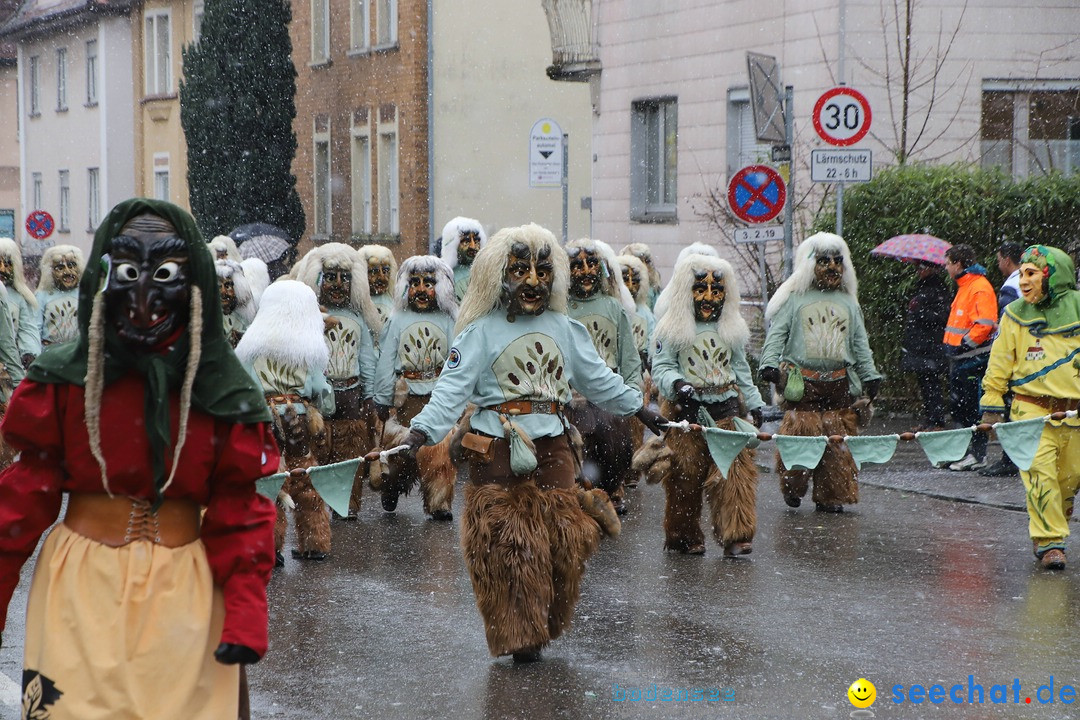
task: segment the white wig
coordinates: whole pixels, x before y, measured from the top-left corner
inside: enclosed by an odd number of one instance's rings
[[[716,323],[716,330],[723,343],[729,347],[745,346],[749,336],[749,329],[740,312],[740,295],[737,278],[731,265],[727,261],[713,255],[690,254],[686,256],[675,266],[672,278],[665,290],[669,297],[668,311],[658,320],[654,333],[654,339],[677,350],[681,350],[693,345],[696,335],[696,323],[692,290],[696,274],[714,272],[720,273],[725,291],[725,301]]]
[[[567,243],[565,248],[569,257],[581,250],[598,255],[601,261],[601,278],[600,283],[601,291],[617,300],[631,318],[636,314],[636,306],[632,297],[622,281],[621,270],[614,252],[610,245],[602,241],[586,238],[581,239]]]
[[[55,285],[52,274],[52,266],[54,261],[62,259],[75,259],[80,278],[85,266],[85,260],[81,249],[73,245],[56,245],[45,250],[40,261],[40,276],[37,290],[51,293],[56,291]]]
[[[482,226],[478,220],[459,216],[452,219],[444,226],[441,236],[441,259],[452,269],[456,267],[458,263],[457,251],[460,243],[461,235],[466,232],[474,232],[478,234],[481,248],[487,244],[487,238]]]
[[[257,309],[263,293],[270,283],[270,279],[266,263],[260,258],[252,257],[245,259],[240,263],[250,286],[253,298],[255,308]]]
[[[648,273],[648,269],[644,262],[634,255],[624,254],[617,257],[620,268],[627,268],[639,275],[639,281],[638,290],[633,299],[639,305],[646,305],[648,301],[650,283]]]
[[[365,278],[368,265],[372,259],[379,261],[388,263],[390,267],[389,285],[387,290],[387,294],[394,298],[395,292],[395,285],[398,272],[398,264],[391,250],[385,246],[374,244],[362,246],[357,250],[364,264],[365,270]]]
[[[462,301],[455,329],[458,334],[471,323],[501,307],[503,299],[503,286],[511,247],[519,243],[528,247],[533,255],[547,247],[553,266],[553,278],[547,312],[566,313],[569,278],[569,258],[552,232],[534,223],[521,226],[500,229],[479,252],[474,262],[469,287]]]
[[[220,253],[225,253],[228,260],[238,263],[240,263],[243,259],[235,242],[229,235],[218,235],[212,239],[207,243],[215,260],[220,259]]]
[[[805,292],[813,287],[815,280],[815,269],[816,259],[819,254],[841,254],[843,259],[843,269],[841,290],[857,299],[857,282],[848,247],[842,237],[832,233],[820,232],[804,240],[796,250],[793,272],[789,278],[782,283],[768,303],[765,315],[766,320],[770,320],[791,295]]]
[[[305,284],[318,295],[321,289],[321,276],[324,270],[332,269],[345,270],[351,273],[350,304],[352,311],[362,316],[367,325],[376,335],[381,331],[382,323],[376,307],[370,296],[367,270],[368,266],[357,250],[346,244],[333,242],[324,244],[309,251],[293,269],[293,278]]]
[[[398,274],[394,306],[397,311],[404,311],[408,306],[409,275],[420,273],[434,273],[436,277],[436,300],[440,310],[455,319],[459,311],[454,288],[453,272],[444,260],[432,255],[417,255],[407,259],[401,264]]]
[[[623,247],[620,252],[621,255],[630,255],[637,258],[643,262],[648,269],[648,285],[655,289],[659,290],[662,284],[660,274],[656,268],[650,248],[645,243],[630,243]],[[643,284],[645,284],[645,278],[643,278]]]
[[[329,349],[324,339],[324,322],[315,292],[302,282],[280,278],[264,291],[260,307],[252,323],[235,349],[236,357],[249,365],[258,357],[267,357],[286,364],[299,366],[318,373],[324,373],[329,360]]]
[[[0,237],[0,255],[5,255],[10,258],[13,268],[13,289],[21,295],[31,308],[37,308],[38,304],[34,292],[26,285],[21,249],[14,239],[6,237]]]
[[[245,275],[242,265],[232,260],[215,260],[215,268],[219,280],[229,279],[233,280],[234,293],[237,301],[237,305],[234,311],[245,323],[250,324],[256,313],[256,306],[250,284]]]
[[[700,255],[720,258],[719,253],[713,246],[700,242],[694,242],[682,249],[678,254],[675,265],[678,266],[684,260],[691,255]],[[670,295],[666,287],[658,296],[654,308],[654,315],[658,321],[666,313],[670,300]]]

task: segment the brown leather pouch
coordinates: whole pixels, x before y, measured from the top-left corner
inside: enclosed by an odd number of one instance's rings
[[[495,438],[472,432],[466,432],[462,437],[461,444],[464,449],[469,451],[468,456],[471,460],[482,462],[491,462],[494,456],[494,448],[493,443]]]

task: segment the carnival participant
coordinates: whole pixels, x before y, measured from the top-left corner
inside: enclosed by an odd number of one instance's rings
[[[760,428],[764,403],[752,379],[745,351],[749,330],[739,311],[740,296],[734,271],[727,261],[706,255],[688,255],[675,269],[666,290],[671,294],[668,311],[658,323],[654,339],[653,374],[661,395],[661,414],[676,420],[737,430],[734,418],[749,414]],[[696,556],[706,552],[700,522],[703,492],[708,499],[714,538],[724,549],[725,557],[751,553],[756,526],[756,495],[757,473],[753,449],[742,449],[724,476],[712,458],[702,432],[668,432],[664,440],[671,453],[669,470],[662,479],[667,498],[664,521],[665,548]]]
[[[478,405],[462,442],[470,457],[461,542],[492,656],[512,655],[516,661],[538,660],[541,649],[566,630],[578,599],[584,565],[599,541],[598,516],[612,532],[619,522],[605,502],[606,513],[586,514],[583,507],[595,512],[599,489],[580,496],[575,488],[575,462],[566,434],[567,423],[561,413],[574,388],[612,413],[637,416],[656,433],[666,420],[642,405],[640,390],[627,384],[600,360],[584,327],[566,316],[569,267],[566,254],[552,233],[534,224],[500,230],[477,256],[470,286],[458,315],[458,333],[429,403],[411,422],[406,444],[413,449],[442,440],[454,425],[468,401]]]
[[[376,372],[374,397],[380,420],[387,424],[383,445],[390,447],[397,444],[390,439],[406,433],[409,424],[428,402],[449,351],[458,309],[454,294],[454,278],[446,262],[429,255],[410,257],[400,266],[394,310],[384,328],[380,341],[381,350]],[[406,494],[419,481],[426,513],[436,520],[452,520],[451,509],[456,472],[449,457],[449,436],[441,442],[418,450],[416,466],[383,481],[381,495],[384,511],[396,510],[399,494]],[[395,413],[394,421],[389,417],[392,407]]]
[[[1080,405],[1080,333],[1080,292],[1076,291],[1074,263],[1063,250],[1036,244],[1027,248],[1020,258],[1019,281],[1021,297],[1006,306],[982,382],[981,410],[983,423],[1000,423],[1006,410],[1004,395],[1012,389],[1011,420],[1018,421],[1075,409]],[[1029,527],[1035,556],[1043,569],[1062,570],[1066,565],[1065,545],[1080,479],[1080,419],[1049,420],[1043,428],[1031,468],[1020,473],[1025,488]]]
[[[45,250],[40,262],[40,280],[35,294],[41,315],[39,323],[42,347],[67,342],[76,338],[79,331],[78,321],[79,279],[83,272],[84,264],[82,251],[74,245],[57,245]]]
[[[656,301],[662,288],[661,276],[656,268],[651,249],[645,243],[630,243],[620,250],[620,255],[631,255],[642,261],[648,270],[648,276],[641,282],[647,286],[648,305],[650,310],[654,309]]]
[[[275,434],[282,449],[281,470],[290,472],[282,489],[295,506],[296,547],[291,553],[295,559],[326,560],[331,548],[331,531],[325,502],[315,490],[304,470],[325,461],[328,455],[323,415],[334,414],[334,393],[324,377],[330,353],[323,339],[323,318],[314,292],[300,281],[281,279],[271,284],[264,293],[258,313],[236,348],[236,356],[261,387],[272,416]],[[285,498],[279,495],[274,537],[277,565],[284,565],[282,553],[287,525]]]
[[[650,366],[649,351],[651,339],[656,323],[656,319],[649,305],[648,297],[649,291],[647,266],[639,259],[632,255],[621,255],[617,259],[620,266],[624,285],[635,301],[635,312],[631,319],[635,347],[637,348],[643,369],[647,370]]]
[[[376,343],[383,321],[369,293],[367,264],[355,249],[342,243],[327,243],[308,252],[296,266],[297,278],[316,293],[331,322],[326,323],[324,336],[329,355],[326,376],[334,390],[335,408],[333,414],[325,416],[329,443],[329,462],[339,462],[362,456],[374,448],[372,426],[374,419],[372,401],[377,360]],[[350,500],[348,518],[355,519],[362,503],[363,465],[357,471]]]
[[[383,323],[393,310],[395,292],[395,282],[398,275],[398,264],[393,254],[389,248],[379,245],[364,245],[358,249],[361,260],[367,266],[368,287],[371,298]],[[375,329],[375,337],[377,341],[381,325]]]
[[[233,238],[227,235],[218,235],[207,243],[216,261],[217,260],[228,260],[239,264],[243,261],[243,257],[240,252]]]
[[[231,346],[235,348],[256,314],[256,307],[250,286],[241,265],[233,261],[219,259],[214,263],[219,283],[220,301],[222,305],[224,331]]]
[[[881,378],[874,364],[857,295],[857,281],[847,245],[839,235],[818,232],[798,246],[793,274],[780,286],[766,308],[766,319],[770,324],[760,358],[761,378],[775,384],[783,399],[784,416],[778,433],[799,436],[839,435],[850,436],[858,434],[858,409],[868,408],[868,402],[855,403],[864,393],[870,402],[877,396]],[[828,442],[819,465],[813,470],[788,469],[776,458],[782,495],[788,506],[798,508],[812,478],[816,511],[842,513],[844,505],[858,502],[857,467],[846,446]]]
[[[67,493],[66,515],[43,542],[28,598],[22,702],[24,717],[78,720],[94,717],[149,717],[180,720],[236,718],[239,706],[239,664],[255,662],[267,651],[267,587],[273,563],[273,504],[256,492],[255,480],[277,469],[278,455],[262,396],[224,339],[213,260],[189,213],[166,202],[134,198],[117,205],[97,228],[88,268],[81,280],[77,339],[45,349],[15,393],[0,430],[21,455],[0,477],[0,623],[3,619],[22,564],[30,557],[41,534],[55,522]]]
[[[588,239],[580,239],[565,246],[570,266],[568,315],[585,326],[601,359],[629,385],[640,390],[643,386],[641,361],[635,342],[630,319],[636,315],[633,299],[623,284],[621,271],[613,251],[604,242]],[[581,432],[587,466],[591,465],[593,483],[608,493],[617,512],[625,515],[625,482],[631,479],[631,465],[634,451],[632,418],[606,411],[577,394],[567,409],[567,418]]]
[[[8,290],[8,309],[12,319],[18,352],[24,368],[41,352],[40,315],[37,299],[27,285],[24,274],[22,253],[17,243],[11,238],[0,237],[0,281]]]
[[[487,242],[486,235],[479,221],[464,217],[455,217],[444,226],[441,238],[441,258],[453,271],[455,295],[457,302],[461,301],[468,287],[473,263],[478,252]]]

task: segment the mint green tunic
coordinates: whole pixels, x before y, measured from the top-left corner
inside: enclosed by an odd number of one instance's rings
[[[743,346],[731,347],[725,345],[716,331],[715,323],[696,322],[695,342],[688,347],[678,350],[669,344],[657,342],[653,357],[652,374],[661,395],[670,400],[676,400],[674,384],[679,380],[684,380],[699,390],[706,388],[727,388],[721,391],[715,390],[698,393],[695,398],[705,403],[721,402],[741,394],[747,411],[762,408],[765,404],[752,380],[752,375]]]
[[[568,315],[583,324],[586,328],[598,353],[607,366],[623,377],[628,384],[638,389],[642,389],[642,372],[640,355],[636,346],[630,319],[621,304],[611,296],[598,293],[585,300],[570,298],[568,305]]]
[[[63,343],[77,338],[79,333],[78,320],[78,288],[70,290],[49,292],[39,291],[36,295],[41,315],[40,326],[41,332],[40,336],[42,345]]]
[[[330,352],[330,357],[325,376],[339,390],[348,390],[362,385],[364,398],[371,398],[374,392],[377,357],[376,344],[377,340],[362,316],[348,309],[335,307],[328,310],[328,315],[340,321],[340,327],[327,328],[324,333],[324,339]],[[344,382],[354,378],[351,382]]]
[[[459,264],[453,268],[454,282],[454,287],[455,293],[458,303],[460,303],[468,287],[470,281],[472,266]]]
[[[403,311],[395,311],[384,326],[380,341],[381,350],[375,372],[374,393],[375,402],[389,407],[393,402],[394,389],[398,377],[405,371],[423,373],[431,379],[405,379],[410,395],[429,395],[434,388],[437,380],[436,373],[441,370],[449,352],[450,343],[453,338],[454,320],[446,313],[438,311],[422,313],[407,309]]]
[[[29,354],[35,357],[41,353],[40,314],[20,293],[13,289],[8,288],[8,306],[14,327],[17,347],[20,354]]]

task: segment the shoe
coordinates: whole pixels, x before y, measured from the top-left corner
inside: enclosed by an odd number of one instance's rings
[[[623,516],[627,514],[628,510],[627,506],[622,498],[610,498],[615,511],[618,516]]]
[[[381,505],[385,512],[394,512],[397,506],[399,494],[384,487],[381,493]]]
[[[681,554],[690,555],[704,555],[706,551],[704,544],[696,544],[687,547],[681,551]]]
[[[281,568],[285,567],[285,559],[283,554],[279,551],[275,551],[275,568]]]
[[[729,557],[733,557],[750,554],[752,551],[752,543],[747,541],[742,542],[730,542],[724,546],[724,556]]]
[[[785,496],[784,500],[787,506],[794,508],[800,507],[801,503],[801,497],[789,497]]]
[[[300,552],[302,551],[295,549],[291,551],[293,559],[323,561],[327,559],[328,554],[320,551],[312,550]]]
[[[453,521],[453,516],[451,511],[443,509],[439,509],[441,510],[436,510],[431,513],[431,519],[437,521]]]
[[[541,650],[538,648],[534,648],[530,649],[525,649],[512,653],[514,663],[532,663],[541,660]]]
[[[1005,456],[998,462],[979,471],[979,476],[990,477],[1007,477],[1016,476],[1019,472],[1014,463]]]
[[[969,453],[964,458],[949,465],[948,468],[951,471],[970,471],[979,470],[986,467],[987,464],[985,458],[980,459]]]
[[[1043,569],[1054,570],[1061,570],[1065,569],[1066,563],[1066,557],[1064,551],[1057,548],[1051,548],[1043,553],[1040,559],[1040,565]]]
[[[815,511],[837,514],[845,512],[843,506],[839,504],[815,503]]]

